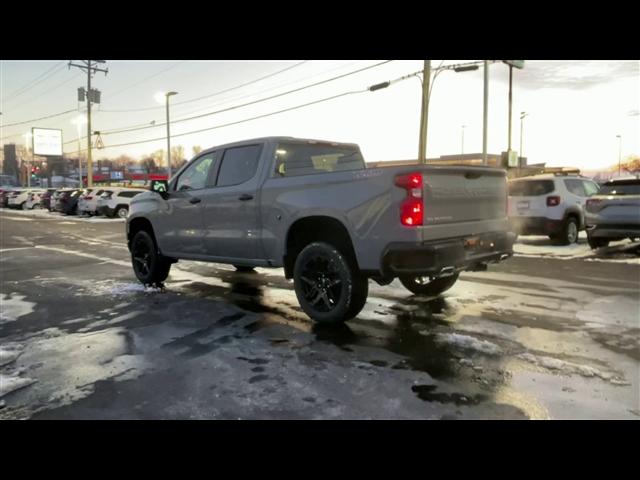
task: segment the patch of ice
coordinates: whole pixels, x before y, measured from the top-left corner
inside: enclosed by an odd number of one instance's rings
[[[14,321],[21,317],[32,313],[34,310],[35,303],[24,300],[26,296],[13,293],[8,295],[4,294],[0,294],[0,324],[5,322]]]
[[[6,344],[1,346],[0,347],[0,366],[3,366],[12,362],[16,360],[22,353],[24,347],[19,344]]]
[[[0,398],[11,392],[25,387],[32,384],[36,382],[36,380],[28,378],[19,377],[17,373],[11,375],[7,375],[0,373]]]
[[[530,353],[524,353],[517,356],[519,358],[528,362],[542,367],[547,369],[556,371],[567,374],[576,374],[588,378],[597,377],[616,385],[630,385],[623,378],[613,373],[605,372],[592,366],[574,363],[555,358],[535,355]]]
[[[499,355],[503,350],[497,345],[491,342],[485,340],[481,340],[471,336],[454,333],[442,334],[436,334],[435,338],[437,342],[451,344],[463,349],[467,349],[477,351],[489,355]]]

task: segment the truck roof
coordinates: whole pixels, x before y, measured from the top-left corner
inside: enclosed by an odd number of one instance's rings
[[[358,145],[354,143],[347,143],[328,140],[312,139],[300,138],[288,136],[270,136],[266,137],[262,137],[237,141],[211,147],[203,150],[203,152],[213,151],[218,149],[255,143],[277,142],[284,141],[306,143],[316,143],[329,144],[337,146],[352,147],[358,148]]]

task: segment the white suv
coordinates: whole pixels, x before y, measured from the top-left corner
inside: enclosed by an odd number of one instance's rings
[[[146,191],[141,189],[130,189],[124,188],[106,187],[103,193],[98,198],[96,205],[96,210],[97,214],[103,214],[109,217],[117,216],[121,218],[125,218],[128,216],[129,206],[132,198],[137,195]]]
[[[555,174],[544,174],[509,181],[509,200],[508,205],[511,228],[515,233],[522,235],[547,235],[553,240],[565,245],[577,242],[579,231],[585,229],[585,206],[587,198],[597,193],[600,187],[593,181],[577,175]]]
[[[26,203],[29,201],[31,194],[39,193],[38,194],[44,193],[44,189],[24,189],[15,191],[9,196],[8,202],[8,206],[14,208],[19,208],[25,210],[29,208],[32,208],[30,204]]]

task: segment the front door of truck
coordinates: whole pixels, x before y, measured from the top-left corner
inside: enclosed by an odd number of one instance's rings
[[[257,144],[228,148],[222,151],[214,185],[202,193],[203,204],[204,244],[205,254],[209,257],[231,259],[258,259],[259,234],[259,183],[260,157],[263,145]]]

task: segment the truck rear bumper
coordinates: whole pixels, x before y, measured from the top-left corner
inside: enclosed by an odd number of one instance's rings
[[[419,243],[392,243],[385,250],[382,261],[383,276],[396,276],[400,274],[419,274],[433,276],[443,275],[459,271],[481,269],[489,263],[497,263],[512,256],[515,234],[511,232],[495,232],[473,236]]]

